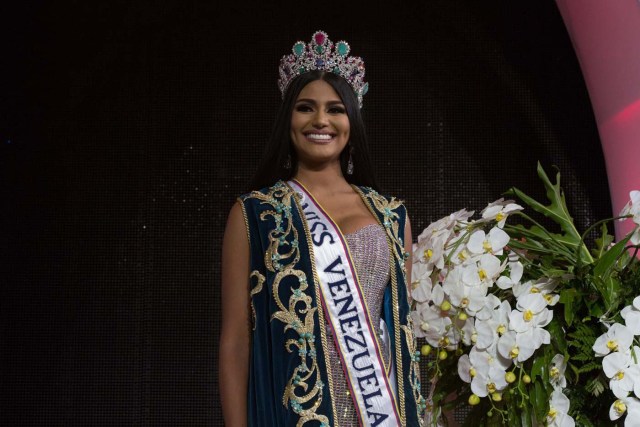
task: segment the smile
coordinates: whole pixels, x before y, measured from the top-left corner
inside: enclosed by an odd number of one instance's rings
[[[305,137],[310,141],[312,142],[316,142],[325,143],[330,141],[335,138],[333,137],[336,135],[325,133],[305,133]]]

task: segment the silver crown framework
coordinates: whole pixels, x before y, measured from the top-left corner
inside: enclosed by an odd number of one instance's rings
[[[293,46],[291,54],[283,56],[280,62],[278,85],[283,97],[291,81],[301,74],[316,70],[331,72],[344,78],[352,87],[357,97],[360,108],[362,108],[363,98],[368,90],[368,83],[364,82],[365,71],[364,62],[361,57],[349,56],[350,46],[346,41],[340,41],[334,44],[324,31],[315,31],[309,44],[298,40]]]

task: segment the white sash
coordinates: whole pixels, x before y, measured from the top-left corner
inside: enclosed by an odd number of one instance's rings
[[[343,236],[336,224],[307,190],[298,181],[289,181],[288,184],[301,195],[300,204],[311,235],[316,270],[320,284],[322,306],[330,323],[337,349],[346,372],[345,376],[362,426],[396,427],[401,425],[399,414],[392,390],[392,386],[386,374],[380,347],[366,305],[353,263]]]

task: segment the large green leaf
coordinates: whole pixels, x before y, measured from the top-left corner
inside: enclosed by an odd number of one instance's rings
[[[578,248],[579,241],[577,241],[571,236],[550,232],[542,227],[537,225],[526,228],[523,225],[519,224],[511,227],[515,231],[530,239],[535,238],[547,243],[554,242],[558,242],[574,251]]]
[[[560,173],[556,174],[556,184],[552,183],[539,162],[537,168],[538,175],[543,182],[546,189],[546,195],[550,202],[550,205],[544,205],[514,187],[508,193],[516,196],[536,211],[551,219],[558,224],[564,232],[568,240],[577,245],[581,243],[581,237],[574,225],[573,220],[566,205],[564,194],[560,185]],[[586,247],[582,246],[580,250],[582,261],[586,263],[592,263],[593,259],[589,253]]]

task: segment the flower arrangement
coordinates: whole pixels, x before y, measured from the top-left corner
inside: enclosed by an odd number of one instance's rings
[[[507,193],[558,225],[560,230],[551,231],[526,213],[523,207],[514,201],[501,199],[489,204],[481,213],[481,218],[472,221],[473,212],[461,210],[430,224],[420,235],[413,249],[412,286],[413,309],[410,315],[416,336],[425,340],[420,353],[434,356],[427,364],[430,389],[427,399],[427,420],[430,425],[445,425],[453,409],[466,402],[471,406],[464,425],[583,426],[611,424],[613,420],[624,420],[625,426],[640,425],[640,264],[636,257],[640,243],[640,191],[631,192],[631,200],[619,217],[598,222],[581,234],[577,230],[569,213],[560,184],[560,174],[553,183],[539,164],[537,173],[545,185],[549,205],[542,204],[514,187]],[[606,225],[615,219],[631,218],[636,225],[632,232],[615,244]],[[584,241],[593,231],[599,235],[590,246]],[[515,225],[506,222],[511,217],[520,221]]]

